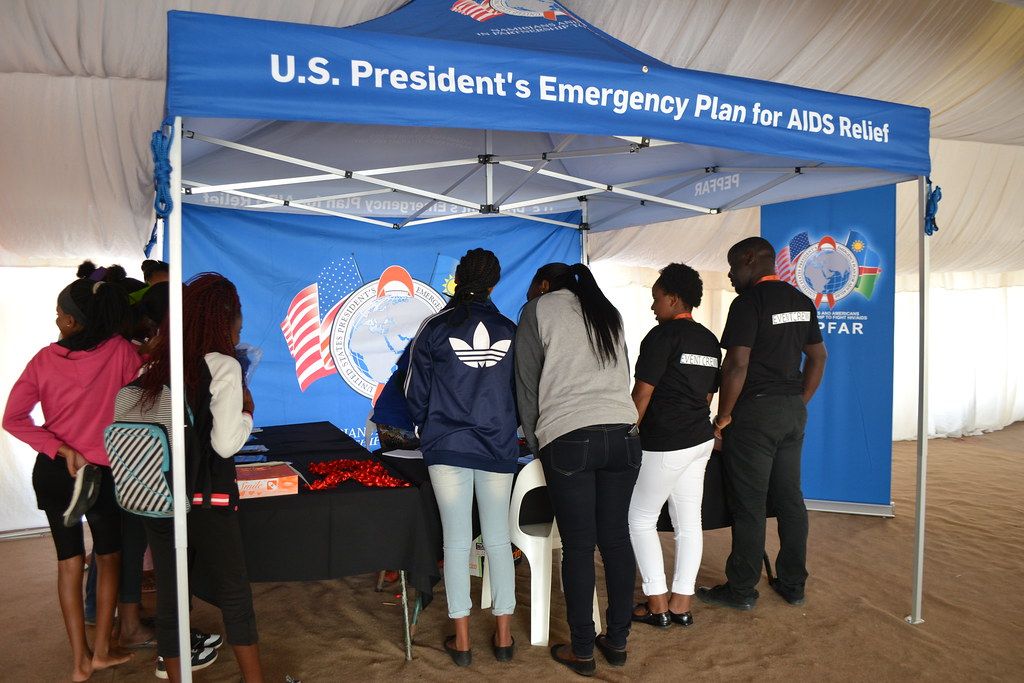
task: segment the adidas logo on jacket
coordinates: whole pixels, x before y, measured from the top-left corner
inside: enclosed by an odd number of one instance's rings
[[[405,392],[414,423],[419,427],[422,452],[427,465],[441,464],[495,472],[514,472],[519,454],[517,434],[518,422],[515,400],[513,345],[516,326],[488,300],[454,308],[450,306],[425,320],[412,343]]]

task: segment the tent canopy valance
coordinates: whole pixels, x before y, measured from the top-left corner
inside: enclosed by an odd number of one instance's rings
[[[583,208],[581,221],[596,231],[645,224],[906,180],[929,172],[927,109],[670,67],[587,25],[554,2],[477,3],[415,0],[392,14],[352,27],[339,29],[182,12],[169,12],[167,114],[184,117],[185,200],[243,208],[335,214],[395,228],[461,216],[503,213],[544,221],[543,215]]]

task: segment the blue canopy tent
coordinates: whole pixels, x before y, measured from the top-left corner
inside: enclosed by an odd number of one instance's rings
[[[917,179],[921,186],[930,169],[928,110],[778,84],[674,68],[621,43],[548,0],[413,0],[393,13],[359,25],[340,29],[183,12],[168,13],[167,135],[170,139],[170,198],[252,211],[330,215],[365,223],[367,230],[430,230],[430,223],[502,215],[579,229],[585,259],[587,231],[627,227]],[[175,202],[166,224],[173,283],[181,283],[181,202]],[[912,620],[920,621],[920,564],[923,535],[924,434],[919,433],[918,563]],[[172,323],[173,391],[181,392],[181,327]],[[175,403],[175,467],[183,463],[183,407]],[[184,562],[184,506],[175,506],[179,562]],[[171,323],[181,322],[181,288],[171,286]],[[184,591],[179,596],[183,639],[188,636]],[[175,498],[184,500],[183,480],[175,480]],[[922,237],[922,279],[927,269],[927,249]],[[926,412],[922,391],[920,426]]]

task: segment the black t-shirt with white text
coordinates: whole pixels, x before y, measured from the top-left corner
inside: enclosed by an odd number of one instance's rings
[[[802,393],[802,354],[805,346],[823,342],[815,307],[811,299],[789,284],[781,281],[769,280],[755,285],[735,299],[730,308],[721,344],[726,349],[737,346],[749,347],[751,351],[746,379],[738,402],[759,395],[797,395]]]
[[[644,416],[639,425],[642,449],[653,451],[672,451],[691,447],[713,439],[713,434],[707,396],[717,391],[720,379],[721,353],[718,340],[707,328],[691,319],[676,319],[660,323],[648,333],[641,345],[634,378],[655,387]]]

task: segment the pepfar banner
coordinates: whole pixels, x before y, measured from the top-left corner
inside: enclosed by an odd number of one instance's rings
[[[891,502],[892,414],[895,268],[895,185],[766,206],[761,209],[761,233],[775,246],[777,274],[812,299],[817,306],[819,323],[829,355],[824,381],[809,407],[803,454],[803,490],[807,499],[889,506]]]
[[[539,267],[552,261],[578,263],[582,247],[577,230],[503,217],[463,219],[397,231],[339,218],[241,211],[184,204],[183,211],[183,264],[186,277],[206,270],[222,273],[237,285],[243,308],[242,342],[261,348],[262,358],[252,373],[251,388],[256,405],[256,424],[269,425],[329,420],[358,441],[362,441],[371,404],[393,371],[396,361],[424,319],[444,307],[454,291],[454,272],[459,259],[469,249],[481,247],[496,253],[503,271],[491,297],[503,314],[516,321],[530,281]],[[559,220],[578,221],[577,214],[553,216]]]

